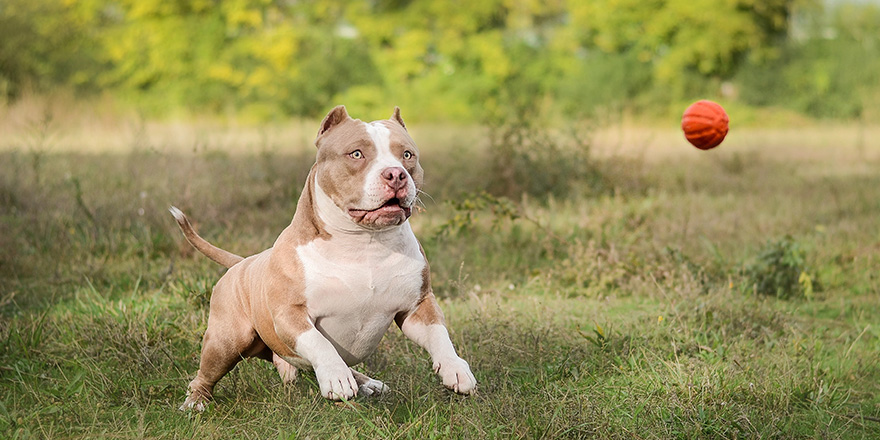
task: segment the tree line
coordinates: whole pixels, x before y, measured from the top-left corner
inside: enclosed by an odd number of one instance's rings
[[[859,118],[880,95],[880,10],[871,2],[830,7],[817,0],[486,0],[479,1],[383,0],[294,1],[278,0],[4,0],[0,5],[0,94],[10,101],[26,92],[65,88],[84,96],[106,92],[156,114],[182,109],[195,112],[246,113],[261,118],[319,115],[335,102],[372,112],[398,103],[423,119],[462,120],[497,117],[513,109],[547,108],[579,116],[618,108],[647,113],[697,97],[720,97],[758,106],[782,106],[817,117]]]

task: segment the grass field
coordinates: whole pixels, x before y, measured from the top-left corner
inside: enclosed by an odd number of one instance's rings
[[[218,384],[215,403],[203,415],[177,412],[197,363],[211,288],[223,270],[188,247],[166,209],[172,202],[191,216],[206,239],[241,255],[266,249],[289,221],[313,156],[311,123],[261,129],[191,125],[123,124],[110,131],[56,128],[58,121],[37,119],[27,124],[6,124],[0,145],[0,435],[4,438],[628,438],[880,438],[880,260],[880,130],[875,127],[809,125],[790,129],[735,129],[717,151],[701,152],[688,146],[675,130],[618,126],[597,131],[575,143],[582,152],[565,145],[520,170],[531,184],[504,198],[502,161],[483,130],[414,126],[427,176],[423,210],[410,220],[431,261],[435,286],[459,352],[470,363],[480,384],[477,395],[465,399],[445,391],[432,373],[427,355],[393,328],[361,370],[386,382],[393,390],[384,396],[337,406],[318,396],[313,374],[285,388],[269,363],[246,360]],[[537,176],[556,176],[557,191],[542,194]],[[501,187],[487,197],[481,190]]]

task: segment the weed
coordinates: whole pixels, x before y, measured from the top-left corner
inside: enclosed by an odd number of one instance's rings
[[[478,223],[480,212],[488,212],[492,231],[497,230],[501,223],[506,220],[514,221],[520,218],[519,210],[511,200],[505,197],[496,197],[486,192],[476,194],[469,194],[457,199],[447,201],[447,205],[451,208],[452,214],[449,220],[439,226],[436,233],[438,237],[446,236],[468,230],[472,230]]]
[[[782,298],[811,297],[814,289],[812,279],[806,272],[806,255],[801,245],[789,235],[775,241],[768,241],[760,251],[755,261],[747,266],[744,271],[746,282],[757,294],[770,295]]]
[[[30,158],[30,164],[35,186],[39,186],[42,181],[42,173],[45,161],[50,148],[55,129],[53,125],[54,113],[50,107],[44,107],[38,120],[31,123],[29,128],[30,134],[26,143]]]
[[[71,184],[73,185],[76,205],[79,209],[87,218],[91,224],[95,225],[96,221],[95,217],[91,210],[87,207],[83,199],[83,192],[80,179],[77,177],[71,177]]]
[[[594,337],[587,334],[578,329],[579,334],[598,348],[602,350],[607,350],[608,346],[608,337],[603,327],[597,323],[595,323],[595,327],[593,329]]]
[[[630,261],[614,246],[600,247],[595,240],[591,240],[586,243],[575,241],[569,244],[566,256],[559,259],[558,263],[548,270],[548,274],[551,278],[551,283],[570,295],[598,297],[612,295],[620,292],[620,290],[636,271],[634,262]]]

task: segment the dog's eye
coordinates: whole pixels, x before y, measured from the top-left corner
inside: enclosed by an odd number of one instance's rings
[[[413,157],[413,153],[408,150],[403,153],[403,158],[406,160],[408,160],[412,158]]]
[[[361,150],[356,150],[350,153],[349,152],[349,157],[353,158],[354,159],[360,159],[364,157],[364,156]]]

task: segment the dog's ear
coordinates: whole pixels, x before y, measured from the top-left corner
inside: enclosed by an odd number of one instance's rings
[[[400,114],[400,110],[399,107],[395,106],[392,117],[390,118],[392,121],[396,121],[398,123],[406,130],[406,126]]]
[[[351,118],[347,113],[345,106],[339,105],[332,109],[322,121],[317,137],[321,136],[337,125]]]

